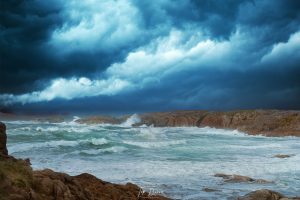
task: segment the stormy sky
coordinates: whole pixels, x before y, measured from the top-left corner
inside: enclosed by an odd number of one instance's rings
[[[196,109],[217,110],[264,108],[273,109],[300,109],[300,1],[294,0],[123,0],[10,0],[0,2],[0,108],[28,111],[105,112],[127,112]]]

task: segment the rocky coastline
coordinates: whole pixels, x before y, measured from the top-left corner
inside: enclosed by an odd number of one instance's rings
[[[241,110],[239,111],[216,112],[212,111],[186,111],[160,112],[139,114],[140,122],[133,124],[133,126],[139,126],[144,124],[148,126],[161,127],[179,127],[186,126],[207,127],[238,130],[246,133],[250,135],[261,135],[277,137],[286,136],[300,136],[300,111],[267,110]],[[79,123],[93,124],[106,123],[117,124],[126,120],[128,116],[117,117],[101,116],[94,116],[76,120]]]
[[[54,171],[47,169],[36,171],[31,168],[29,159],[17,159],[9,155],[6,146],[7,137],[5,125],[0,122],[0,200],[19,200],[24,199],[41,200],[60,199],[71,200],[80,199],[88,200],[99,199],[158,199],[170,199],[166,197],[145,192],[137,185],[130,183],[124,185],[111,183],[102,180],[90,174],[85,173],[75,176],[71,176],[67,174]],[[217,128],[232,129],[236,129],[252,135],[260,134],[268,136],[300,136],[300,111],[253,110],[251,111],[217,112],[201,111],[183,111],[171,112],[149,113],[139,115],[140,121],[133,124],[133,126],[148,125],[152,125],[156,127],[167,127],[190,126],[204,127],[208,126]],[[245,200],[300,200],[299,197],[288,198],[281,194],[270,190],[263,189],[251,192],[242,197],[236,199]],[[105,123],[118,124],[124,122],[129,116],[118,117],[102,116],[82,118],[77,120],[78,123],[93,124]],[[262,183],[268,183],[268,180],[256,179],[249,177],[233,174],[215,174],[215,176],[221,178],[224,182],[235,183],[247,182]],[[279,158],[287,158],[294,155],[280,154],[273,156]],[[213,192],[214,189],[204,187],[203,192]]]
[[[144,192],[142,188],[132,183],[128,183],[124,185],[111,183],[101,180],[90,174],[85,173],[75,176],[71,176],[67,174],[53,171],[49,169],[34,171],[30,166],[30,159],[17,159],[9,155],[6,147],[7,137],[5,124],[0,122],[0,200],[50,200],[54,199],[65,200],[111,200],[117,200],[121,199],[136,200],[150,199],[157,200],[165,200],[170,198],[145,192]],[[242,197],[238,197],[239,200],[300,200],[299,197],[288,198],[281,194],[270,190],[263,189],[251,192]],[[233,182],[237,183],[244,182],[255,182],[264,183],[269,181],[258,179],[253,179],[249,177],[237,175],[216,174],[215,176],[218,177],[223,178],[225,182]],[[204,188],[202,192],[214,192],[214,189]]]
[[[236,130],[243,132],[250,135],[261,135],[273,137],[292,136],[300,136],[300,111],[296,110],[261,110],[247,110],[225,111],[212,111],[198,110],[182,111],[162,112],[142,113],[138,114],[140,121],[132,124],[134,126],[144,125],[158,127],[206,127]],[[26,115],[8,114],[0,112],[0,120],[31,120],[39,122],[61,123],[69,119],[66,115],[42,115],[38,116],[32,115]],[[131,115],[116,116],[102,115],[96,115],[94,116],[88,116],[75,120],[77,123],[88,124],[120,124],[126,121]]]

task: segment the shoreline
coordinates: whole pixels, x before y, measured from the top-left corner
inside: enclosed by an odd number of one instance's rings
[[[120,199],[141,200],[145,199],[162,200],[168,200],[169,198],[157,194],[152,191],[148,192],[143,190],[141,187],[129,182],[123,185],[104,181],[90,174],[86,173],[78,174],[80,175],[71,176],[65,173],[56,172],[50,169],[34,170],[31,168],[30,159],[17,159],[9,155],[7,150],[6,143],[7,142],[6,127],[1,121],[0,124],[0,200],[21,200],[25,199],[36,200],[50,200],[54,199],[71,200],[95,200],[99,199],[108,200],[113,199],[115,200]]]
[[[4,175],[5,179],[13,182],[17,180],[12,179],[10,175],[13,174],[13,177],[20,177],[19,172],[25,172],[26,178],[21,174],[21,181],[24,187],[24,183],[27,188],[27,192],[22,192],[23,197],[30,195],[30,199],[41,199],[37,196],[42,195],[42,199],[46,199],[45,195],[49,197],[62,197],[62,199],[74,199],[74,198],[70,196],[66,198],[60,195],[75,195],[75,199],[118,199],[122,198],[129,199],[167,199],[169,198],[150,193],[143,192],[143,189],[136,185],[129,183],[125,185],[109,183],[101,180],[92,175],[85,173],[73,176],[63,173],[55,172],[49,169],[32,171],[29,159],[21,160],[23,159],[16,159],[8,155],[6,147],[6,141],[5,126],[0,124],[1,130],[3,138],[1,143],[2,147],[0,155],[0,164],[5,166],[6,165],[13,169],[17,169],[18,170],[2,173]],[[254,178],[232,174],[216,174],[215,176],[223,178],[225,182],[249,182],[266,183],[270,181],[259,179],[252,179]],[[251,200],[257,199],[257,197],[277,197],[273,200],[284,198],[284,196],[271,190],[257,190],[259,191],[254,191],[247,194],[243,197],[237,197],[242,200],[246,199]],[[8,191],[16,191],[20,192],[20,189],[12,184],[12,188]],[[214,189],[204,187],[203,192],[212,192]],[[94,195],[101,195],[94,198],[88,198]],[[48,187],[53,188],[49,194]],[[0,194],[2,189],[0,183]],[[87,195],[85,189],[89,191]],[[82,194],[86,198],[81,198]],[[280,157],[287,155],[278,155]],[[7,187],[7,182],[5,180],[6,187]],[[67,193],[61,192],[62,191],[67,191]],[[146,196],[140,197],[141,194]],[[20,188],[23,191],[24,188]],[[6,176],[7,173],[8,179]],[[76,192],[74,189],[75,186]],[[30,176],[26,175],[30,174]]]
[[[122,124],[129,120],[132,126],[140,126],[142,125],[158,127],[205,127],[218,128],[228,130],[237,130],[250,135],[261,135],[271,137],[293,136],[300,137],[300,111],[292,110],[248,110],[226,111],[222,112],[216,111],[192,110],[190,111],[183,111],[161,112],[145,113],[129,115],[125,115],[117,117],[106,115],[87,116],[74,120],[74,122],[85,124]],[[63,122],[67,119],[70,120],[70,116],[56,115],[39,116],[6,114],[0,113],[0,120],[33,120],[39,122],[43,122],[58,123]]]

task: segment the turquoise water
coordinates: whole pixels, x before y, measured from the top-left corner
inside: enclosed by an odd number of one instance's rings
[[[271,189],[293,196],[300,195],[300,138],[291,137],[271,138],[260,136],[247,136],[241,132],[210,128],[183,127],[177,128],[131,127],[130,121],[120,125],[84,125],[78,124],[73,121],[61,123],[41,123],[26,121],[12,121],[6,122],[8,129],[8,151],[14,156],[20,158],[30,158],[34,169],[50,168],[54,170],[68,173],[74,175],[85,172],[90,173],[104,180],[117,183],[134,182],[146,190],[155,193],[161,193],[175,199],[233,199],[239,195],[243,195],[253,190],[265,188]],[[213,177],[215,173],[238,174],[275,181],[270,184],[236,183],[225,183],[219,178]],[[274,158],[274,154],[295,154],[291,157],[283,159]],[[220,190],[209,193],[201,190],[205,187]]]

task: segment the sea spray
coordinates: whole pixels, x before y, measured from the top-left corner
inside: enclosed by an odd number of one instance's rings
[[[136,114],[134,114],[130,116],[126,121],[121,124],[121,126],[128,127],[130,127],[135,124],[141,122],[141,121],[140,117]]]

